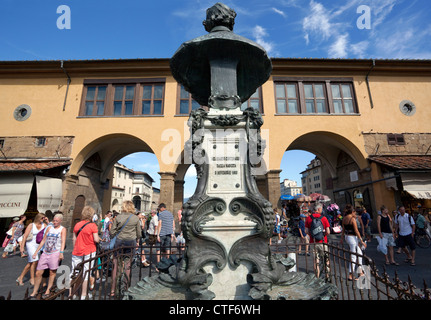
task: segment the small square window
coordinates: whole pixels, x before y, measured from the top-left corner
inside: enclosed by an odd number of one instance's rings
[[[387,134],[387,137],[388,145],[405,145],[405,140],[403,134]]]
[[[44,147],[46,144],[46,138],[44,137],[39,137],[37,138],[36,139],[36,147]]]

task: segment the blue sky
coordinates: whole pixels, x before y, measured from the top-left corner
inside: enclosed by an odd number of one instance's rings
[[[45,0],[41,1],[27,0],[0,0],[0,60],[43,60],[149,58],[170,58],[181,43],[205,33],[202,23],[207,9],[217,1],[197,0],[132,0],[115,1],[111,0]],[[427,0],[305,0],[236,0],[223,2],[237,11],[237,17],[234,32],[258,42],[265,47],[271,57],[326,58],[431,59],[431,2]],[[57,29],[57,19],[62,16],[56,10],[61,4],[70,7],[70,29]],[[358,28],[358,21],[363,24],[369,21],[369,28],[362,29]],[[361,6],[368,8],[369,19],[365,16]]]
[[[141,0],[124,0],[120,1],[106,0],[40,0],[0,0],[0,60],[44,60],[170,58],[183,42],[205,34],[202,24],[206,10],[217,1],[195,0],[159,0],[155,1]],[[237,11],[234,32],[257,42],[266,49],[270,57],[303,58],[404,59],[431,59],[431,1],[426,0],[259,0],[221,1]],[[281,166],[281,179],[288,178],[300,182],[299,174],[314,156],[306,152],[289,151],[285,153]],[[150,173],[156,181],[155,186],[159,186],[158,166],[152,155],[140,156],[134,154],[120,161],[129,167]],[[190,168],[186,185],[186,197],[193,193],[195,183],[194,172]],[[63,11],[56,12],[60,5],[67,5],[71,15],[65,16]],[[62,29],[58,27],[58,20],[64,24],[69,16],[70,28]]]

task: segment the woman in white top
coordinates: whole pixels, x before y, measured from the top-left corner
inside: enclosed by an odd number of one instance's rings
[[[32,294],[29,297],[29,299],[34,299],[38,292],[42,279],[42,275],[45,269],[49,269],[49,279],[46,291],[42,296],[42,300],[49,296],[51,287],[52,287],[56,276],[56,272],[59,266],[59,262],[64,259],[64,247],[65,249],[67,230],[61,224],[64,216],[60,213],[56,213],[52,222],[52,226],[47,226],[42,242],[38,246],[33,256],[34,260],[36,257],[38,252],[43,248],[43,252],[40,257],[36,270],[35,283]]]
[[[34,219],[34,222],[28,225],[24,233],[22,243],[25,243],[28,256],[28,263],[24,268],[20,276],[16,279],[17,285],[21,286],[25,284],[23,282],[23,278],[30,270],[30,284],[34,286],[35,273],[37,262],[39,259],[39,255],[33,258],[33,254],[34,254],[38,246],[36,242],[36,238],[38,233],[43,230],[46,226],[45,222],[46,216],[42,213],[38,213]],[[22,256],[24,252],[24,246],[21,246],[20,249]],[[27,241],[30,235],[32,233],[31,240]]]

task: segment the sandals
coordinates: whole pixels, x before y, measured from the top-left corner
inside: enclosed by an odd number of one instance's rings
[[[389,264],[393,265],[398,266],[399,266],[399,263],[395,262],[393,262]]]
[[[349,274],[349,275],[347,279],[349,281],[356,281],[359,279],[355,277],[354,279],[352,274]]]

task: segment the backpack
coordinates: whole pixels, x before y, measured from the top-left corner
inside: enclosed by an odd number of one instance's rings
[[[313,216],[313,213],[311,216],[312,220],[310,228],[310,233],[312,238],[318,241],[320,241],[324,240],[324,227],[322,221],[321,222],[322,217],[323,216],[321,216],[317,218]]]

